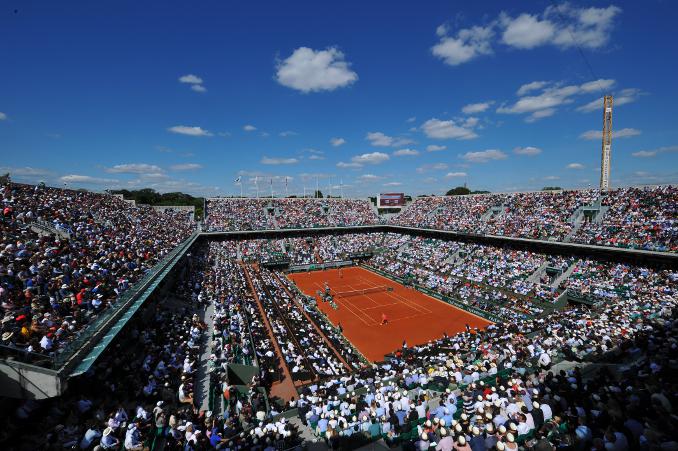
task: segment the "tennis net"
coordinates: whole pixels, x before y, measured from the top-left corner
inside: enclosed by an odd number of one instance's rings
[[[393,291],[393,288],[389,286],[375,286],[377,287],[372,287],[364,289],[357,290],[353,290],[333,293],[333,298],[342,298],[373,293],[388,291]]]

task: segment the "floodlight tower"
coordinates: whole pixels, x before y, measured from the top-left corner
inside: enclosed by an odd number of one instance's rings
[[[603,99],[604,106],[603,111],[602,149],[601,158],[600,189],[605,190],[609,189],[610,169],[611,152],[612,132],[612,122],[613,96],[609,95],[605,95]]]

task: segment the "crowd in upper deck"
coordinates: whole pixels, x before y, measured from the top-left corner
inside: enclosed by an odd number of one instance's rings
[[[2,345],[41,354],[52,355],[61,351],[97,316],[116,306],[121,296],[166,255],[195,231],[194,219],[184,212],[157,211],[147,206],[136,205],[111,195],[9,183],[2,186],[2,214],[0,221],[0,301],[2,312]]]

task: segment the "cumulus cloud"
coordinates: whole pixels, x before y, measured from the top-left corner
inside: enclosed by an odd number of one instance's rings
[[[260,162],[263,164],[268,165],[287,165],[294,164],[298,163],[299,160],[296,158],[275,158],[264,156],[263,156]]]
[[[418,173],[424,173],[433,170],[444,170],[448,169],[448,165],[445,163],[440,162],[442,163],[426,164],[421,166],[416,169],[417,174]]]
[[[364,164],[379,164],[384,162],[390,159],[389,155],[385,153],[379,152],[373,152],[371,153],[367,153],[355,156],[351,158],[351,162],[363,165]]]
[[[432,144],[427,146],[426,149],[427,152],[433,152],[442,151],[446,149],[447,147],[443,145],[436,145]]]
[[[291,56],[278,63],[276,76],[277,80],[281,85],[307,93],[321,91],[331,91],[341,87],[347,86],[357,81],[358,77],[357,73],[350,69],[350,64],[344,58],[344,54],[335,47],[331,47],[324,50],[316,50],[306,47],[300,47],[293,52]]]
[[[541,20],[535,15],[524,13],[515,18],[510,17],[503,12],[500,18],[501,24],[504,28],[502,35],[502,42],[507,45],[517,48],[524,49],[529,49],[546,44],[553,39],[556,32],[556,26],[550,20]]]
[[[202,84],[203,82],[202,78],[192,74],[188,74],[180,77],[179,76],[179,80],[181,83],[194,84]]]
[[[382,179],[383,177],[372,174],[364,174],[360,176],[359,175],[358,179],[363,182],[371,182]]]
[[[385,183],[381,186],[388,187],[393,187],[402,186],[402,183],[400,182],[389,182]]]
[[[565,85],[561,82],[555,82],[537,81],[522,85],[518,90],[519,99],[511,105],[503,104],[496,109],[497,113],[504,114],[527,114],[526,122],[534,122],[542,118],[552,116],[557,111],[557,107],[572,103],[575,96],[586,94],[598,90],[606,90],[615,84],[615,80],[609,79],[601,79],[590,82],[587,82],[580,85]]]
[[[257,129],[256,127],[250,124],[247,124],[243,126],[243,130],[247,132],[249,132],[256,131]]]
[[[127,164],[119,164],[109,168],[106,168],[105,171],[109,173],[120,173],[141,174],[162,173],[163,169],[156,165],[151,164],[139,163],[129,163]]]
[[[168,128],[168,132],[169,131],[173,133],[191,136],[212,136],[212,133],[198,126],[188,126],[178,125]]]
[[[299,135],[296,132],[289,130],[286,131],[280,132],[279,135],[281,137],[287,137]]]
[[[181,164],[177,164],[170,166],[170,169],[174,171],[188,171],[200,169],[203,167],[201,164],[195,163],[185,163]]]
[[[526,146],[528,147],[518,147],[514,148],[513,152],[518,155],[533,156],[540,154],[542,151],[540,148],[531,146]]]
[[[193,74],[189,74],[179,77],[179,83],[190,84],[193,91],[203,93],[208,90],[203,86],[203,79]]]
[[[614,98],[613,103],[615,108],[627,104],[634,102],[642,95],[642,91],[635,88],[628,88],[620,91],[620,92],[613,94]],[[576,111],[584,112],[601,111],[603,106],[603,97],[600,97],[592,101],[577,108]]]
[[[70,174],[60,177],[59,180],[64,183],[81,184],[110,184],[119,183],[118,179],[112,179],[95,177],[87,175]]]
[[[1,112],[0,113],[0,121],[5,120],[7,119],[7,115],[5,113]]]
[[[413,140],[409,139],[410,138],[394,137],[388,136],[381,132],[367,132],[366,138],[373,146],[382,147],[396,147],[405,145],[413,143]]]
[[[544,81],[535,81],[522,85],[521,86],[516,93],[518,96],[522,96],[528,93],[536,90],[540,90],[546,86],[548,86],[552,82]]]
[[[463,123],[457,123],[453,120],[440,120],[436,118],[431,118],[422,125],[422,128],[427,137],[437,139],[453,139],[464,140],[473,139],[479,136],[472,130],[472,128]]]
[[[338,137],[334,137],[330,139],[331,146],[338,147],[346,143],[346,141],[344,138]]]
[[[339,162],[335,165],[339,168],[353,169],[357,169],[362,167],[362,164],[354,162]]]
[[[465,172],[450,172],[445,175],[446,178],[448,178],[467,177],[467,173]]]
[[[654,157],[660,154],[667,153],[673,153],[678,152],[678,144],[673,146],[666,146],[651,150],[642,150],[632,153],[632,156],[642,158],[647,158]]]
[[[612,132],[613,138],[628,138],[642,134],[640,130],[633,128],[623,128]],[[580,139],[591,140],[602,139],[602,130],[590,130],[583,133],[579,136]]]
[[[621,12],[620,8],[612,5],[605,8],[592,7],[580,8],[567,3],[554,6],[550,6],[540,13],[523,13],[513,16],[503,12],[495,19],[490,21],[484,26],[477,26],[461,29],[455,34],[451,33],[450,26],[446,24],[438,26],[435,32],[440,41],[431,48],[432,53],[449,65],[456,66],[470,61],[482,55],[493,54],[495,45],[500,43],[507,47],[524,50],[551,45],[563,50],[578,46],[590,49],[600,49],[608,43],[617,18]]]
[[[455,66],[465,63],[482,55],[487,55],[492,53],[491,41],[494,35],[493,24],[486,27],[478,26],[459,30],[455,36],[448,36],[449,28],[438,28],[437,33],[440,38],[439,42],[431,48],[433,55],[441,59],[448,65]]]
[[[419,151],[418,150],[406,148],[407,149],[401,149],[394,152],[393,153],[394,156],[415,156],[419,155]]]
[[[580,169],[584,169],[585,166],[583,164],[579,163],[571,163],[566,166],[567,169],[575,169],[579,170]]]
[[[484,112],[495,102],[492,101],[474,103],[466,105],[461,109],[464,114],[475,114],[479,113]]]
[[[503,160],[507,158],[506,154],[500,150],[494,149],[489,149],[482,151],[468,152],[464,154],[459,155],[460,158],[471,163],[485,163],[494,160]]]

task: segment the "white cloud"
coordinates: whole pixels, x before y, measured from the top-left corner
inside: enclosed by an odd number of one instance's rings
[[[212,136],[212,133],[197,126],[187,126],[179,125],[168,128],[168,131],[174,133],[192,136]]]
[[[139,174],[162,173],[163,169],[156,165],[141,163],[136,164],[132,163],[128,164],[121,164],[105,169],[106,172],[111,173],[122,173]]]
[[[203,85],[199,85],[195,84],[197,85],[192,85],[191,88],[194,91],[203,93],[207,91],[207,90]]]
[[[446,178],[467,177],[467,173],[465,172],[450,172],[445,175]]]
[[[503,12],[500,17],[501,24],[504,28],[502,35],[502,42],[507,45],[517,48],[524,49],[529,49],[546,44],[553,39],[556,32],[556,26],[548,20],[540,20],[537,16],[524,13],[515,18],[512,18]]]
[[[468,152],[458,156],[466,161],[473,163],[485,163],[494,160],[503,160],[507,158],[506,154],[500,150],[494,149],[488,149],[488,150],[472,152]]]
[[[535,81],[523,85],[519,88],[516,94],[521,97],[531,91],[540,90],[551,83],[547,81]]]
[[[243,126],[243,130],[247,132],[249,132],[256,131],[257,129],[256,127],[250,124],[247,124]]]
[[[461,109],[464,114],[475,114],[483,112],[487,110],[494,102],[492,101],[488,101],[486,102],[473,103],[466,105]]]
[[[514,148],[513,152],[518,155],[533,156],[540,154],[543,151],[539,148],[531,146],[526,146],[528,147],[518,147]]]
[[[5,120],[7,119],[7,115],[5,113],[1,112],[0,113],[0,120]]]
[[[366,138],[373,146],[382,147],[390,147],[388,146],[396,147],[405,145],[413,143],[413,140],[408,138],[394,137],[388,136],[381,132],[367,132]]]
[[[192,74],[188,74],[180,77],[179,76],[179,80],[181,83],[194,84],[202,84],[203,82],[202,78]]]
[[[579,170],[580,169],[584,169],[585,166],[583,164],[579,163],[571,163],[566,166],[567,169],[575,169]]]
[[[351,158],[351,162],[359,164],[379,164],[384,162],[390,159],[389,155],[385,153],[379,152],[374,152],[370,153],[367,153],[355,156]]]
[[[187,171],[200,169],[203,167],[201,164],[195,163],[186,163],[182,164],[177,164],[170,166],[170,169],[174,171]]]
[[[417,168],[416,171],[418,173],[424,173],[431,170],[444,170],[448,169],[448,165],[445,163],[435,163],[433,164],[426,164]]]
[[[412,123],[416,121],[416,117],[410,117],[405,121],[408,123]]]
[[[502,12],[497,19],[491,21],[485,26],[478,26],[462,29],[455,35],[450,35],[450,28],[446,23],[436,28],[436,35],[440,38],[438,43],[431,48],[433,54],[448,64],[454,66],[468,62],[482,55],[493,54],[493,44],[498,33],[501,37],[500,42],[509,47],[520,49],[531,49],[541,46],[552,45],[562,49],[569,49],[576,45],[590,49],[600,49],[609,42],[615,19],[621,13],[621,9],[615,6],[603,7],[578,8],[566,2],[557,6],[549,6],[541,14],[522,13],[515,17]]]
[[[433,152],[442,151],[446,149],[447,147],[443,145],[436,145],[432,144],[427,146],[426,149],[427,152]]]
[[[358,79],[358,74],[350,69],[350,63],[345,61],[343,53],[333,46],[325,50],[315,50],[305,47],[299,47],[288,58],[278,63],[276,76],[278,82],[282,85],[305,93],[321,91],[329,91],[352,84]]]
[[[330,141],[331,145],[335,147],[338,147],[346,143],[346,140],[342,138],[338,137],[333,137]]]
[[[639,89],[633,88],[627,88],[614,95],[613,104],[615,108],[627,104],[634,102],[643,94]],[[603,106],[603,97],[599,97],[599,98],[577,108],[577,111],[584,112],[601,111]]]
[[[584,83],[580,85],[567,85],[563,86],[562,83],[558,83],[539,81],[532,82],[521,86],[517,91],[520,98],[512,105],[502,105],[497,108],[497,113],[506,114],[523,114],[530,113],[526,120],[528,122],[534,122],[539,119],[553,115],[556,111],[556,107],[563,105],[572,103],[575,96],[589,93],[599,88],[605,90],[614,84],[616,80],[604,79],[601,79],[591,82]],[[524,95],[535,91],[542,91],[529,95]]]
[[[265,156],[263,156],[260,162],[263,164],[268,165],[285,165],[294,164],[298,163],[299,160],[296,158],[273,158]]]
[[[641,134],[640,130],[632,128],[625,128],[615,131],[613,129],[612,138],[626,138],[636,136]],[[579,136],[580,139],[591,140],[602,139],[602,131],[598,130],[590,130],[583,133]]]
[[[120,182],[116,179],[101,178],[85,175],[72,174],[60,177],[59,180],[64,183],[83,184],[111,184],[118,183]]]
[[[422,126],[422,128],[427,137],[438,139],[453,139],[466,140],[475,138],[478,136],[470,127],[466,127],[462,124],[458,124],[451,120],[441,120],[434,118],[425,122]]]
[[[393,153],[394,156],[415,156],[419,155],[419,151],[418,150],[406,148],[407,149],[401,149],[394,152]]]
[[[313,154],[308,157],[309,160],[324,160],[325,158],[324,156],[316,154]]]
[[[47,176],[53,173],[50,170],[41,168],[36,168],[28,166],[22,167],[12,167],[2,166],[0,169],[0,173],[4,173],[9,172],[13,176],[18,175],[20,176],[33,177]]]
[[[400,182],[388,182],[383,184],[384,187],[393,187],[402,186],[402,183]]]
[[[547,181],[551,181],[560,180],[560,178],[559,176],[551,175],[549,176],[547,176],[543,177],[543,180]]]
[[[632,153],[632,156],[636,157],[645,158],[655,157],[659,154],[666,153],[671,153],[678,152],[678,144],[673,146],[666,146],[651,150],[642,150]]]
[[[547,117],[549,117],[555,114],[556,110],[555,108],[546,108],[548,109],[539,110],[534,112],[525,118],[525,122],[532,123],[540,119]]]
[[[567,49],[577,45],[591,49],[599,49],[608,43],[615,19],[622,11],[619,7],[611,5],[606,8],[577,8],[568,3],[564,3],[560,5],[547,7],[544,13],[544,17],[550,20],[559,22],[558,29],[552,39],[554,45]],[[568,20],[568,26],[561,22],[564,15]],[[576,41],[573,40],[573,35]]]
[[[286,131],[280,132],[279,135],[281,137],[287,137],[299,135],[296,132],[289,130]]]
[[[383,177],[372,174],[364,174],[360,176],[359,175],[358,179],[363,182],[371,182],[382,179]]]
[[[456,37],[447,36],[448,29],[439,27],[437,31],[440,37],[440,41],[431,48],[432,53],[437,57],[443,60],[446,64],[454,66],[462,64],[471,60],[481,55],[487,55],[492,53],[491,40],[494,35],[493,24],[486,27],[476,26],[466,29],[462,29],[457,33]]]
[[[354,162],[339,162],[335,165],[339,168],[344,168],[357,169],[362,167],[362,164]]]

